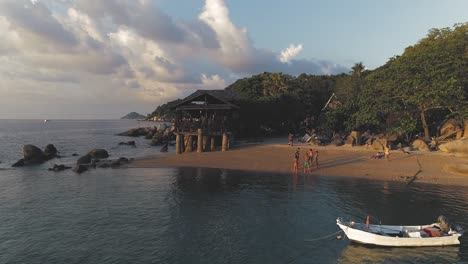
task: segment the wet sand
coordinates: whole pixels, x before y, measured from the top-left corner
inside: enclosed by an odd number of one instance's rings
[[[468,186],[468,156],[464,156],[435,152],[421,152],[415,151],[408,154],[395,150],[390,152],[390,160],[380,159],[374,160],[369,157],[377,151],[368,150],[362,146],[357,147],[343,146],[311,146],[307,144],[299,144],[292,147],[278,140],[271,139],[262,143],[253,145],[243,144],[234,147],[226,152],[219,151],[199,153],[185,153],[178,155],[171,153],[167,155],[151,158],[136,160],[129,167],[143,167],[147,168],[156,167],[198,167],[271,172],[292,173],[293,161],[294,154],[297,147],[301,147],[301,156],[299,164],[299,173],[303,175],[303,156],[309,148],[319,151],[319,167],[312,166],[312,174],[324,176],[336,176],[355,177],[390,181],[417,182]]]

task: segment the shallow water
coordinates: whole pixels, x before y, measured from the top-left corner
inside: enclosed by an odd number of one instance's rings
[[[385,224],[422,224],[434,221],[442,213],[458,224],[468,228],[468,188],[415,183],[409,187],[402,183],[316,176],[297,176],[213,169],[186,168],[94,170],[78,176],[70,172],[52,173],[36,168],[26,168],[10,173],[0,173],[0,263],[268,263],[468,263],[468,239],[463,237],[461,246],[433,248],[371,248],[349,243],[348,239],[336,240],[334,236],[316,241],[311,240],[329,235],[339,230],[335,223],[337,217],[363,222],[367,214],[376,216]]]

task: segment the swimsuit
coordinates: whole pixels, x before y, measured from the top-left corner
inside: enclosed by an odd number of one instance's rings
[[[309,167],[309,162],[304,162],[304,167]]]

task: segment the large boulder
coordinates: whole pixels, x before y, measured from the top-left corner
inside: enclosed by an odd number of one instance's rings
[[[76,163],[77,165],[86,164],[90,164],[92,160],[91,156],[89,154],[82,156],[80,158],[79,157]]]
[[[109,157],[109,155],[107,151],[103,149],[93,149],[87,154],[92,157],[90,158],[97,159],[104,159]]]
[[[388,144],[387,139],[385,137],[381,137],[379,138],[375,138],[372,143],[372,148],[373,150],[384,151]]]
[[[159,130],[153,137],[151,143],[151,145],[155,146],[157,145],[161,145],[163,142],[163,131]]]
[[[130,141],[126,142],[119,142],[119,145],[123,145],[134,146],[135,147],[136,146],[135,141]]]
[[[431,150],[424,140],[418,139],[417,139],[412,143],[412,147],[417,150],[424,152],[427,152]]]
[[[51,158],[56,157],[56,156],[58,152],[58,151],[54,145],[52,144],[48,144],[44,150],[44,154],[48,157]]]
[[[439,146],[439,150],[443,151],[444,152],[462,154],[468,154],[468,138],[461,138],[463,139],[456,140],[443,144]]]
[[[48,160],[48,158],[41,149],[33,145],[25,145],[23,148],[23,154],[25,163],[42,163]]]
[[[352,146],[359,145],[359,133],[356,131],[352,131],[349,136],[348,136],[346,141],[346,145]]]
[[[455,135],[457,131],[461,130],[462,127],[460,123],[456,119],[452,118],[450,118],[441,125],[440,128],[439,133],[440,131],[440,136],[444,136]]]
[[[122,133],[116,135],[121,136],[137,137],[146,135],[151,128],[143,127],[139,127],[141,128],[134,128]]]

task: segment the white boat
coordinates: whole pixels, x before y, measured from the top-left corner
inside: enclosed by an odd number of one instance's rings
[[[337,220],[337,225],[342,229],[348,238],[352,241],[364,244],[381,246],[400,247],[440,246],[459,245],[460,241],[459,239],[463,233],[459,227],[455,230],[449,229],[448,232],[442,232],[438,223],[428,224],[430,225],[410,226],[376,225],[369,224],[365,223],[345,222],[339,217]]]

